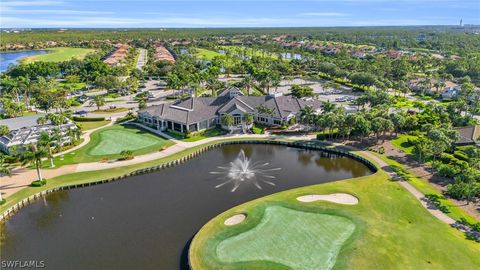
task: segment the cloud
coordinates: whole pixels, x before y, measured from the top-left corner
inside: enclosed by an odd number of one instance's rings
[[[305,12],[307,13],[302,13],[299,15],[304,16],[313,16],[330,17],[342,17],[349,16],[351,15],[346,13],[332,12]]]
[[[108,11],[99,11],[79,10],[75,10],[53,9],[47,9],[25,10],[13,9],[9,10],[7,9],[2,12],[3,15],[42,15],[46,14],[63,15],[86,15],[91,14],[89,15],[102,14],[114,14],[114,12]]]
[[[63,4],[63,2],[61,1],[4,1],[4,0],[0,2],[0,6],[3,8],[4,7],[23,7],[28,6],[26,7],[33,6],[54,6]]]
[[[158,27],[176,26],[181,27],[198,27],[245,26],[261,26],[265,24],[274,24],[283,22],[279,19],[269,18],[242,18],[238,19],[224,18],[212,18],[182,17],[154,18],[149,19],[135,18],[125,18],[90,16],[74,17],[56,18],[55,20],[47,19],[32,19],[20,17],[10,17],[6,16],[1,18],[2,26],[7,27],[137,27],[141,26]]]

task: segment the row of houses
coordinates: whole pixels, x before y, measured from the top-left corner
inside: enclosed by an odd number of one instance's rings
[[[443,81],[435,79],[416,78],[408,81],[408,86],[412,91],[417,92],[422,91],[427,94],[440,94],[443,99],[453,99],[457,97],[461,91],[462,85],[451,81]],[[480,95],[480,88],[475,88],[475,94],[469,97],[471,99],[475,98]]]
[[[320,112],[322,104],[319,100],[309,98],[305,99],[301,99],[290,96],[277,95],[259,96],[244,96],[242,92],[236,87],[229,87],[216,97],[193,97],[169,103],[151,106],[138,112],[138,121],[162,131],[168,129],[180,132],[194,132],[204,130],[211,127],[222,125],[222,117],[227,114],[232,115],[234,120],[234,125],[229,129],[244,127],[246,114],[252,115],[254,122],[268,126],[279,126],[287,124],[293,118],[297,118],[301,110],[307,106],[312,107],[315,111]]]
[[[45,114],[38,114],[36,115],[0,120],[0,125],[5,125],[10,129],[9,133],[0,137],[0,151],[9,154],[15,153],[21,151],[27,145],[36,143],[43,132],[51,134],[57,129],[58,129],[61,136],[61,140],[58,144],[63,145],[69,143],[71,139],[68,132],[78,128],[73,122],[69,121],[64,124],[57,126],[48,122],[44,124],[38,124],[37,121],[40,118],[45,116]]]
[[[156,47],[155,45],[154,61],[167,61],[171,63],[175,63],[175,59],[173,55],[170,52],[170,51],[163,46],[159,45],[157,45]]]
[[[115,50],[108,55],[104,60],[105,63],[111,66],[118,66],[122,64],[122,60],[127,56],[128,51],[130,47],[128,44],[117,44]]]

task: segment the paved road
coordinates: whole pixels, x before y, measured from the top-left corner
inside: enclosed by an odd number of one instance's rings
[[[143,66],[147,63],[147,53],[148,53],[146,49],[140,49],[140,53],[137,61],[136,68],[140,70],[143,70]]]

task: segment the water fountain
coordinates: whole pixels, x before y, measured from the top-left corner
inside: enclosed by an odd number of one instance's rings
[[[220,166],[216,167],[223,171],[213,171],[209,173],[219,175],[218,179],[224,181],[214,187],[219,188],[229,183],[233,183],[233,187],[230,192],[234,192],[242,183],[251,183],[255,185],[258,189],[262,189],[260,183],[265,183],[274,186],[276,185],[268,179],[273,179],[276,177],[267,173],[269,172],[279,170],[282,168],[266,168],[270,163],[261,161],[253,162],[248,158],[247,158],[243,149],[241,149],[236,159],[232,163],[231,161],[229,167]]]

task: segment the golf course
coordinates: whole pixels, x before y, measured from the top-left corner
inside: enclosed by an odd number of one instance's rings
[[[86,57],[90,53],[97,51],[94,49],[79,48],[65,47],[58,47],[56,48],[49,48],[50,53],[46,54],[42,54],[26,57],[22,59],[22,63],[26,63],[26,64],[39,61],[54,62],[60,62],[67,61],[73,59],[78,59],[80,60]]]
[[[189,261],[193,270],[220,269],[394,269],[475,269],[480,263],[480,245],[465,238],[463,234],[432,216],[411,194],[394,181],[389,180],[389,176],[380,170],[372,175],[358,178],[299,188],[282,192],[254,200],[233,208],[212,219],[197,233],[192,242],[189,253]],[[338,192],[347,193],[359,199],[358,205],[346,205],[322,201],[306,203],[297,201],[298,197],[310,194],[329,194]],[[236,225],[228,226],[224,223],[228,218],[240,214],[246,215],[246,219]]]

